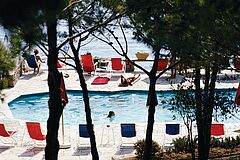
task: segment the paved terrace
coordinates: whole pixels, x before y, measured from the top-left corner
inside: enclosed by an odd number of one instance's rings
[[[44,147],[36,147],[26,146],[30,139],[26,131],[25,121],[15,120],[6,104],[21,95],[44,92],[48,92],[47,77],[48,74],[45,66],[38,75],[34,75],[32,71],[23,74],[22,76],[14,87],[10,89],[3,90],[3,92],[6,96],[4,104],[0,106],[0,117],[0,121],[6,124],[9,129],[17,129],[17,132],[14,137],[17,142],[17,146],[8,148],[0,144],[0,160],[11,160],[15,159],[24,160],[35,160],[44,159]],[[96,125],[94,126],[98,148],[101,160],[118,159],[129,156],[133,156],[134,154],[132,149],[119,148],[120,142],[120,126],[115,124],[108,128],[104,125]],[[71,149],[61,149],[59,153],[59,160],[91,159],[88,150],[82,150],[80,146],[83,141],[78,136],[78,126],[65,126],[65,144],[71,144]],[[149,82],[147,75],[140,73],[141,79],[132,86],[124,87],[118,87],[120,80],[120,73],[113,73],[110,80],[107,85],[91,85],[91,83],[95,77],[87,75],[85,76],[88,88],[91,91],[106,91],[129,90],[148,90]],[[240,77],[238,74],[233,71],[225,70],[219,77],[220,81],[216,83],[217,88],[237,88]],[[171,76],[169,71],[158,79],[156,87],[157,90],[169,90],[177,85],[181,81],[183,77],[178,74],[177,78],[166,80]],[[79,79],[76,72],[66,67],[60,70],[65,74],[69,74],[69,78],[65,78],[65,85],[68,90],[81,90]],[[161,144],[169,138],[164,133],[164,123],[156,123],[154,127],[153,139]],[[238,134],[232,131],[239,128],[237,123],[235,124],[225,124],[225,136],[235,136]],[[137,139],[143,139],[145,136],[146,124],[136,124],[137,134]],[[184,125],[181,125],[181,135],[185,135],[187,133]],[[62,144],[62,131],[60,127],[59,136],[60,144]],[[46,133],[46,123],[41,123],[42,130]],[[229,77],[236,77],[236,80],[226,80],[226,75]],[[133,76],[136,73],[125,73],[125,77]],[[109,76],[109,73],[100,73],[100,76]]]

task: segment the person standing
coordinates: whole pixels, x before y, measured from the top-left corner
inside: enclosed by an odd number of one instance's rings
[[[39,55],[39,53],[38,49],[34,49],[34,54],[36,62],[38,67],[36,68],[34,68],[34,75],[35,73],[38,74],[40,69],[41,63],[45,63],[44,62]],[[37,68],[37,72],[36,70]]]

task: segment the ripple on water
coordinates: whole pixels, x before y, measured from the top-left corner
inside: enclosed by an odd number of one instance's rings
[[[115,111],[115,119],[110,123],[121,123],[125,122],[140,123],[146,123],[147,121],[148,107],[146,106],[147,96],[147,92],[134,92],[129,92],[90,92],[89,96],[90,98],[90,102],[92,119],[94,124],[105,124],[110,122],[106,117],[107,117],[109,111]],[[24,96],[18,98],[9,103],[9,106],[15,118],[24,120],[35,121],[39,121],[46,122],[49,113],[48,108],[48,93],[44,94],[40,94]],[[64,120],[66,124],[73,124],[86,123],[85,110],[83,101],[82,94],[68,91],[69,102],[64,109]],[[173,115],[177,115],[168,110],[168,107],[171,107],[171,100],[174,96],[173,92],[167,92],[158,92],[158,97],[159,105],[156,107],[155,122],[160,122],[173,121]],[[176,121],[181,121],[181,119],[178,115]],[[234,95],[235,91],[231,91],[230,94]],[[230,120],[227,121],[231,122]]]

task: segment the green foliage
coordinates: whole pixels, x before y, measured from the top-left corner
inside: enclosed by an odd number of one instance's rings
[[[214,106],[215,114],[215,120],[222,120],[230,118],[233,116],[235,116],[234,114],[240,111],[239,110],[239,109],[235,104],[233,95],[230,94],[230,89],[226,91],[224,91],[220,90],[215,92]]]
[[[211,146],[210,144],[211,148],[217,147],[220,147],[221,145],[222,139],[217,138],[213,137],[211,139]]]
[[[211,142],[210,147],[212,148],[219,147],[227,149],[231,149],[235,147],[240,145],[240,137],[239,135],[234,138],[235,137],[231,137],[221,138],[211,137]],[[185,135],[184,137],[177,138],[173,140],[174,148],[173,152],[186,152],[186,153],[190,152],[189,143],[188,139]],[[195,137],[193,141],[193,144],[196,148],[197,144],[197,138]]]
[[[227,149],[231,149],[235,147],[240,145],[240,137],[239,135],[237,136],[234,138],[234,137],[218,138],[212,137],[211,140],[211,146],[212,148],[217,147],[219,147]]]
[[[163,151],[159,144],[155,141],[152,141],[152,150],[151,157],[152,155],[152,160],[157,160],[161,159],[161,158],[163,155]],[[139,140],[134,144],[134,148],[136,151],[137,159],[141,159],[143,156],[144,150],[145,140]]]
[[[125,12],[126,11],[126,7],[124,2],[121,0],[113,0],[115,1],[109,0],[103,0],[101,1],[104,7],[106,7],[110,9],[114,12],[119,12],[117,13],[121,12]]]
[[[183,137],[177,138],[173,140],[174,148],[175,152],[182,152],[187,151],[187,144],[188,146],[187,137],[185,136]]]
[[[4,89],[8,87],[8,79],[7,78],[3,78],[1,79],[0,80],[0,90]]]
[[[13,56],[14,56],[18,55],[21,51],[22,41],[19,37],[20,36],[16,36],[16,34],[12,34],[10,38],[10,45],[9,49],[11,52]]]
[[[239,54],[238,49],[240,31],[239,30],[240,23],[238,3],[233,1],[228,1],[224,2],[220,1],[210,1],[198,0],[194,1],[174,0],[167,1],[145,0],[139,1],[137,2],[133,0],[126,0],[127,8],[127,13],[131,20],[133,27],[135,39],[152,47],[157,45],[161,48],[166,48],[177,53],[177,56],[181,58],[182,63],[190,64],[193,66],[213,66],[214,63],[218,68],[226,67],[228,57],[233,54]]]
[[[8,76],[10,70],[11,70],[15,67],[15,63],[12,58],[9,52],[1,42],[0,44],[0,79]]]
[[[176,115],[180,115],[185,122],[185,123],[189,124],[191,122],[195,121],[195,98],[193,93],[191,89],[187,90],[180,88],[180,90],[176,91],[175,100],[175,105],[173,105],[168,109],[175,113],[179,113]]]
[[[10,44],[9,49],[13,57],[17,57],[15,56],[20,55],[24,57],[25,59],[29,53],[24,49],[27,47],[24,47],[24,44],[26,44],[23,40],[23,36],[22,38],[20,30],[19,32],[18,32],[16,31],[15,33],[11,33],[10,36]]]
[[[196,148],[197,144],[197,138],[195,137],[191,143],[190,140],[187,136],[183,136],[185,137],[181,137],[174,139],[173,138],[174,150],[173,148],[174,152],[184,152],[188,153],[192,151],[191,150],[190,146],[191,144],[193,148]]]
[[[194,122],[196,118],[195,113],[196,106],[195,101],[195,97],[193,93],[193,88],[192,90],[191,85],[188,89],[184,89],[184,85],[179,84],[178,91],[176,91],[175,99],[174,104],[176,105],[173,105],[168,109],[174,112],[179,114],[174,115],[174,120],[176,117],[176,115],[180,115],[185,123],[186,124],[190,121]],[[235,106],[234,98],[230,91],[232,90],[230,89],[226,90],[215,90],[214,99],[214,113],[215,119],[216,121],[225,120],[232,117],[235,113],[239,112],[239,108]]]

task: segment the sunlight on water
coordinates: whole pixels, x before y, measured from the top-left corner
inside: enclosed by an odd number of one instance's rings
[[[121,123],[125,122],[142,123],[146,123],[147,121],[148,108],[146,106],[147,92],[90,92],[90,102],[92,118],[94,124],[103,124],[110,123],[107,117],[109,111],[114,111],[116,115],[115,119],[112,123]],[[48,115],[48,94],[35,94],[37,95],[22,96],[9,103],[9,106],[15,118],[23,120],[33,121],[37,121],[46,122]],[[65,124],[71,124],[86,123],[85,118],[84,104],[81,93],[73,92],[68,91],[69,102],[64,110]],[[155,119],[156,122],[168,122],[172,121],[173,115],[176,114],[168,110],[171,105],[170,103],[175,94],[169,91],[164,92],[158,92],[158,98],[159,104],[156,108]],[[228,120],[227,122],[236,122],[236,119],[233,118]],[[234,97],[236,91],[230,91],[230,94]],[[179,118],[174,121],[181,121],[181,119],[178,115]]]

